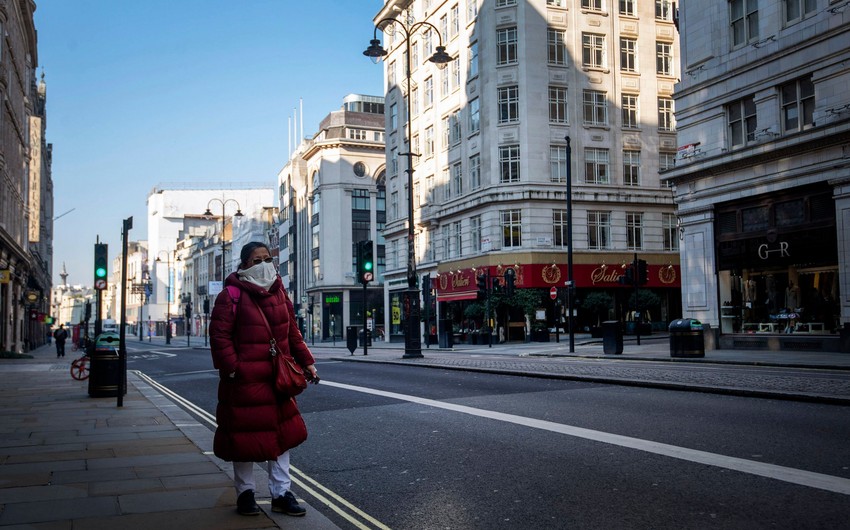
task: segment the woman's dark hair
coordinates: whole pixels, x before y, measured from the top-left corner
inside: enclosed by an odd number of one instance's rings
[[[265,243],[259,242],[250,242],[243,246],[240,253],[240,259],[242,267],[248,265],[248,261],[252,253],[258,248],[264,248],[270,252],[269,247]]]

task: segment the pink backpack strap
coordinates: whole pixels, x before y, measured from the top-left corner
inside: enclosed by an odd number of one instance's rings
[[[241,295],[241,291],[237,286],[227,285],[226,288],[231,299],[233,303],[232,307],[232,311],[235,315],[237,306],[239,302]]]

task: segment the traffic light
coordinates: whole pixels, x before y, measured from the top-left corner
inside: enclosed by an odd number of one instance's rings
[[[365,285],[372,281],[374,278],[373,244],[371,240],[358,242],[358,254],[357,265],[358,281]]]
[[[422,277],[421,286],[422,284],[422,290],[423,304],[426,308],[430,308],[431,297],[432,293],[431,292],[430,279],[431,281],[430,275],[426,275]]]
[[[96,243],[94,247],[94,280],[95,288],[101,290],[105,289],[106,285],[108,270],[108,245],[103,243]]]
[[[514,292],[515,284],[515,273],[514,269],[510,268],[506,269],[504,274],[505,282],[505,294],[508,296],[512,296]]]
[[[644,285],[648,283],[648,268],[646,260],[638,260],[637,265],[638,273],[637,278],[638,276],[638,285]]]
[[[619,277],[618,282],[623,285],[629,285],[629,286],[634,284],[634,280],[633,267],[630,265],[626,267],[623,275]]]
[[[493,292],[497,294],[502,292],[502,286],[501,281],[497,278],[493,278],[492,285]]]
[[[88,322],[91,318],[91,302],[87,300],[84,306],[84,321]]]
[[[481,300],[485,299],[487,296],[487,275],[483,274],[478,275],[476,279],[477,283],[478,295],[478,299]]]

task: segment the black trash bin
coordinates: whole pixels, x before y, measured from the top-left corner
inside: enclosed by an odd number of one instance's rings
[[[606,321],[602,323],[603,354],[622,354],[623,350],[623,335],[621,326],[619,321]]]
[[[116,333],[102,333],[95,338],[93,350],[89,352],[90,362],[90,370],[88,390],[90,397],[117,397],[122,376],[119,357],[117,352],[120,336]]]
[[[440,319],[438,333],[438,344],[440,348],[453,348],[453,343],[454,339],[453,334],[453,323],[451,319]]]
[[[842,353],[850,353],[850,322],[846,322],[843,326],[839,331],[840,341],[840,348],[839,348]]]
[[[372,346],[372,334],[371,330],[367,329],[365,331],[365,339],[366,343],[365,346],[370,347]],[[359,340],[359,344],[361,347],[364,346],[364,329],[359,329],[358,334]]]
[[[672,321],[669,327],[670,341],[670,357],[693,358],[705,356],[705,351],[704,328],[700,321],[693,319],[679,319]]]

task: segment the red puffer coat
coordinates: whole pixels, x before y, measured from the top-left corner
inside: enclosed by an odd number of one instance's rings
[[[285,451],[302,443],[307,438],[307,430],[294,399],[283,399],[276,394],[273,387],[273,367],[270,352],[269,333],[259,312],[261,307],[274,333],[279,351],[289,351],[300,366],[305,367],[314,363],[314,359],[297,327],[293,307],[278,277],[268,291],[253,284],[242,282],[234,272],[226,280],[224,284],[238,287],[241,291],[236,309],[227,288],[216,297],[209,328],[211,351],[214,365],[220,372],[216,416],[218,425],[214,438],[214,454],[226,461],[258,462],[275,459]]]

